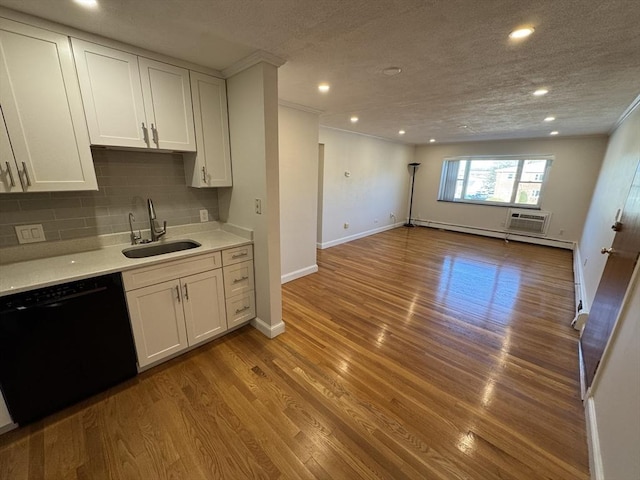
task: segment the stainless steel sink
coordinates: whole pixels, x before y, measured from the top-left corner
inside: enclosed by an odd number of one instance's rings
[[[127,258],[143,258],[190,249],[196,248],[201,246],[201,244],[192,240],[176,240],[162,243],[156,243],[140,246],[135,246],[124,249],[122,252]]]

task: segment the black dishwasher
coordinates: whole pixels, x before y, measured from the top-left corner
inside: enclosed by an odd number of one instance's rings
[[[0,385],[13,421],[21,425],[34,421],[137,375],[136,357],[120,273],[117,273],[53,286],[0,298]]]

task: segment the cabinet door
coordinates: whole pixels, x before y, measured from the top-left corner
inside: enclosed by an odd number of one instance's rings
[[[72,44],[91,143],[97,145],[147,148],[149,144],[150,127],[146,121],[137,56],[128,53],[73,38]]]
[[[160,149],[196,152],[195,134],[191,95],[188,70],[171,65],[139,57],[139,63],[144,103],[147,119],[151,126],[151,146]]]
[[[232,186],[232,179],[226,89],[225,80],[191,71],[190,74],[196,137],[197,152],[193,159],[185,158],[186,179],[194,187],[217,187]]]
[[[225,302],[222,270],[218,269],[182,278],[180,282],[183,290],[185,320],[189,345],[195,345],[202,342],[227,330]]]
[[[68,38],[62,35],[5,19],[0,19],[0,104],[22,182],[26,191],[97,190],[97,185],[81,99]]]
[[[5,192],[19,192],[23,191],[19,178],[13,151],[11,146],[3,116],[0,116],[0,193]],[[0,114],[2,110],[0,106]]]
[[[175,280],[127,292],[127,300],[132,329],[134,335],[139,367],[144,367],[176,353],[188,347],[179,281]]]

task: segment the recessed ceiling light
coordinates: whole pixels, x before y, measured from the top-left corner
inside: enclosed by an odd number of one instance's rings
[[[559,132],[557,131],[552,131],[551,130],[550,135],[554,136],[559,134]]]
[[[82,6],[89,8],[93,8],[97,7],[98,3],[97,0],[73,0],[77,3]]]
[[[322,83],[318,85],[318,90],[323,93],[327,93],[330,89],[330,85],[327,83]]]
[[[350,119],[351,123],[357,123],[359,119],[357,116],[352,116]]]
[[[544,119],[545,122],[551,122],[555,120],[555,117],[553,116],[549,116]]]
[[[399,130],[398,134],[400,135],[404,135],[406,133],[405,130]]]
[[[525,38],[531,35],[536,30],[532,27],[526,27],[524,28],[516,29],[509,34],[509,38],[516,40]]]
[[[547,94],[549,89],[541,88],[533,92],[533,95],[536,96],[543,96]]]
[[[389,67],[382,70],[383,74],[387,76],[394,76],[399,74],[403,71],[400,67]]]
[[[436,141],[436,139],[432,138],[428,141],[431,143],[435,143]]]

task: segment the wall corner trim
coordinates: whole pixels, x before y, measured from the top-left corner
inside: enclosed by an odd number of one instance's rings
[[[318,265],[314,263],[314,265],[297,270],[293,272],[288,273],[281,276],[281,284],[283,284],[292,281],[310,274],[318,272]]]
[[[251,320],[251,325],[263,334],[269,338],[272,339],[281,334],[285,332],[285,324],[282,320],[278,323],[274,325],[270,325],[265,322],[258,317]]]

